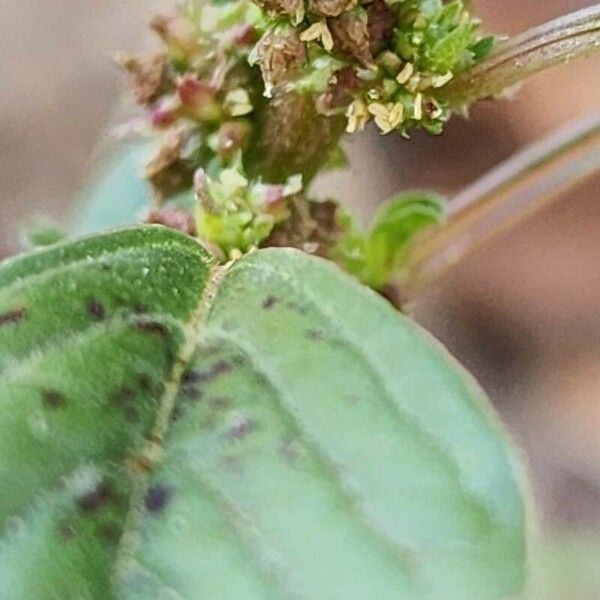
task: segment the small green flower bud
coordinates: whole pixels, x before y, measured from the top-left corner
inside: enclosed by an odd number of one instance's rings
[[[230,168],[223,169],[216,178],[208,177],[202,168],[197,171],[194,178],[194,186],[198,202],[197,209],[197,230],[203,238],[217,245],[229,254],[233,251],[246,251],[256,246],[269,235],[274,225],[289,218],[288,202],[291,197],[300,193],[302,189],[301,177],[290,177],[286,183],[277,185],[248,181],[239,164]]]

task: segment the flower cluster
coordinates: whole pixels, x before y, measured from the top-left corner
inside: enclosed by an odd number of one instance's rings
[[[280,84],[284,89],[313,93],[320,113],[331,115],[343,112],[347,118],[347,131],[351,133],[362,128],[372,119],[383,134],[396,130],[405,135],[412,128],[421,127],[434,134],[439,134],[451,111],[438,93],[454,76],[480,60],[492,49],[494,38],[478,36],[479,21],[471,16],[461,0],[320,0],[260,0],[259,4],[274,19],[250,58],[261,65],[267,95],[271,95],[275,85]]]
[[[153,18],[152,27],[163,41],[164,51],[146,56],[119,55],[118,60],[128,73],[136,101],[146,109],[148,131],[158,135],[161,141],[159,150],[147,167],[146,174],[160,200],[172,197],[180,192],[192,190],[194,173],[200,168],[217,171],[230,165],[247,146],[252,134],[252,114],[262,95],[262,81],[259,73],[248,64],[248,56],[258,38],[256,25],[262,18],[260,10],[249,1],[239,1],[221,6],[188,4],[171,17],[160,16]]]
[[[241,0],[201,3],[187,0],[172,17],[156,16],[151,25],[163,42],[163,51],[146,56],[122,56],[118,59],[128,73],[137,103],[145,108],[147,130],[160,139],[158,150],[145,169],[159,205],[147,218],[192,232],[229,255],[265,244],[291,245],[322,254],[350,229],[331,202],[319,203],[309,199],[303,186],[339,152],[338,142],[343,130],[354,133],[372,120],[383,133],[395,131],[405,134],[416,126],[438,134],[451,112],[438,93],[457,74],[481,59],[492,47],[493,39],[478,36],[478,21],[470,16],[462,0]]]

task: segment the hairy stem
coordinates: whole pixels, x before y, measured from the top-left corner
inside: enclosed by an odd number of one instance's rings
[[[495,96],[531,75],[550,67],[588,56],[600,52],[600,3],[569,14],[536,27],[505,42],[487,59],[460,75],[441,90],[439,94],[456,107],[469,105],[478,100]]]
[[[513,226],[559,197],[567,190],[600,169],[600,112],[587,119],[573,124],[565,130],[531,146],[497,167],[456,196],[450,203],[449,215],[444,225],[432,231],[415,246],[408,269],[408,293],[412,298],[426,285],[490,238]]]

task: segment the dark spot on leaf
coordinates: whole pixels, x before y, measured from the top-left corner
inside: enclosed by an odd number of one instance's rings
[[[234,368],[230,362],[224,360],[220,360],[212,366],[210,370],[210,374],[213,378],[229,372]]]
[[[203,391],[199,388],[193,385],[188,385],[186,386],[182,386],[181,391],[182,396],[187,400],[193,403],[198,403],[202,399],[203,395]]]
[[[174,422],[178,421],[183,415],[183,409],[178,404],[173,410],[171,414],[171,421]]]
[[[157,485],[150,487],[145,497],[144,503],[148,512],[155,513],[161,512],[172,498],[174,494],[174,487],[164,484],[157,484]]]
[[[123,386],[116,389],[111,395],[110,399],[111,403],[118,406],[122,406],[132,400],[136,396],[134,391],[131,387]]]
[[[324,338],[324,334],[322,331],[313,329],[308,329],[310,330],[306,330],[305,335],[308,339],[317,340],[323,340]]]
[[[137,375],[137,379],[139,387],[142,391],[148,394],[152,394],[154,391],[154,387],[152,378],[148,374],[144,373],[140,373]]]
[[[276,305],[277,301],[277,299],[272,296],[268,296],[263,302],[262,304],[262,308],[266,310],[268,310],[272,308]]]
[[[138,423],[140,421],[140,417],[138,409],[134,406],[129,405],[124,408],[124,414],[126,421],[132,424]]]
[[[240,440],[244,438],[252,432],[256,427],[256,423],[252,420],[242,415],[236,415],[232,424],[229,430],[229,436],[234,439]]]
[[[88,313],[93,319],[97,321],[103,321],[106,317],[106,311],[103,305],[100,301],[94,299],[89,302],[87,307]]]
[[[45,405],[51,408],[58,408],[66,404],[66,398],[59,392],[55,390],[48,390],[42,390],[42,399]]]
[[[181,393],[187,398],[191,398],[195,400],[200,400],[202,393],[198,386],[203,379],[203,374],[196,371],[187,371],[183,376],[181,382]]]
[[[187,385],[196,383],[201,382],[202,374],[196,371],[188,370],[184,374],[182,378],[182,385]]]
[[[270,385],[269,381],[266,376],[262,373],[254,373],[253,375],[253,379],[254,379],[256,383],[263,387],[267,387]]]
[[[139,331],[151,334],[160,336],[167,337],[169,333],[168,327],[162,323],[157,321],[144,320],[136,322],[134,326]]]
[[[345,341],[340,339],[332,338],[328,340],[328,344],[333,348],[342,349],[347,349],[349,344]]]
[[[112,522],[102,523],[97,534],[107,542],[112,545],[118,545],[121,536],[121,532],[120,528],[116,523]]]
[[[1,314],[0,315],[0,326],[12,324],[15,324],[26,318],[27,314],[27,310],[24,308],[20,308]]]
[[[132,309],[135,314],[140,315],[147,313],[148,311],[146,306],[142,304],[136,304],[134,305],[133,305]]]
[[[237,356],[232,357],[231,361],[235,366],[240,367],[244,366],[247,362],[245,356],[241,355],[235,355]]]
[[[77,500],[77,504],[81,511],[88,513],[94,512],[107,504],[110,500],[112,495],[110,488],[106,482],[99,482],[93,490],[81,496]]]
[[[224,360],[220,360],[204,371],[188,371],[184,376],[182,382],[184,386],[189,386],[193,384],[205,383],[214,379],[221,375],[232,371],[234,366],[231,362]]]
[[[217,410],[221,410],[227,408],[231,405],[231,399],[226,397],[215,397],[211,398],[209,402],[210,406]]]

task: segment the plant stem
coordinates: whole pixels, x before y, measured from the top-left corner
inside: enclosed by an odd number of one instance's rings
[[[559,197],[566,191],[600,169],[600,112],[591,117],[573,124],[564,130],[531,146],[497,167],[460,193],[449,204],[449,214],[445,223],[427,235],[416,244],[408,266],[408,296],[413,297],[426,285],[486,241],[518,223]]]
[[[574,12],[531,29],[524,33],[509,40],[500,46],[489,58],[460,75],[441,90],[439,94],[456,107],[466,106],[478,100],[495,96],[531,75],[550,67],[563,63],[567,63],[576,58],[582,58],[600,52],[600,3],[590,7]]]

